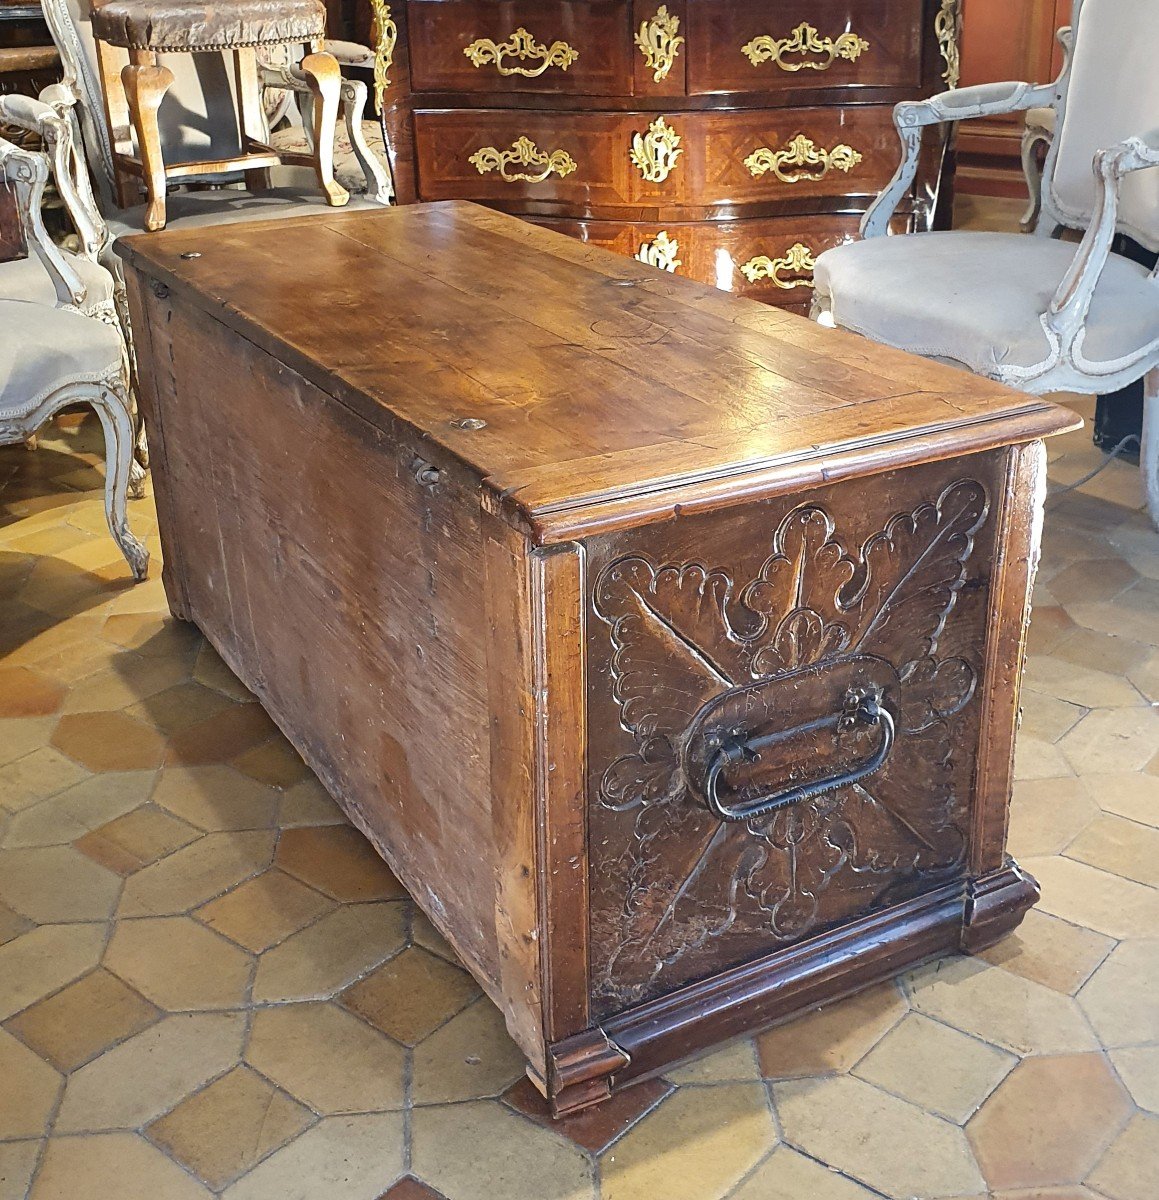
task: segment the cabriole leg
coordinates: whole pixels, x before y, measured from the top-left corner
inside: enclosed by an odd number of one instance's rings
[[[131,63],[122,69],[122,78],[131,118],[136,134],[148,199],[144,224],[149,231],[163,229],[166,221],[166,180],[157,113],[164,96],[174,81],[172,71],[157,62],[155,56],[149,51],[131,50]]]
[[[127,518],[127,497],[133,474],[135,430],[127,394],[121,385],[106,384],[90,399],[103,427],[106,459],[105,510],[110,531],[125,557],[136,580],[143,580],[147,574],[149,554],[145,547],[129,530]]]
[[[343,206],[349,202],[349,193],[334,179],[334,144],[341,93],[341,73],[336,59],[328,53],[312,53],[301,59],[300,68],[311,90],[313,102],[312,108],[315,167],[319,182],[331,206]]]

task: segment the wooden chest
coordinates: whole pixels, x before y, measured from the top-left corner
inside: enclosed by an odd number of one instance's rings
[[[1045,476],[1042,437],[1076,423],[1057,406],[655,270],[483,208],[456,202],[154,235],[124,241],[172,611],[198,624],[393,868],[502,1010],[534,1078],[563,1113],[714,1043],[863,986],[941,951],[986,945],[1016,925],[1037,887],[1004,853],[1018,687]]]
[[[856,235],[861,215],[897,169],[901,151],[892,120],[893,104],[934,94],[956,83],[961,0],[642,0],[373,0],[362,7],[367,38],[373,12],[383,33],[380,79],[384,118],[401,202],[469,198],[717,287],[801,310],[808,306],[815,256]],[[949,206],[942,171],[948,129],[928,129],[917,183],[900,208],[899,227],[927,228]]]

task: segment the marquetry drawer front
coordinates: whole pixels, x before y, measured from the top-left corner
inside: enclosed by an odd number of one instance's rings
[[[982,704],[986,617],[1003,456],[986,455],[829,486],[745,509],[684,518],[587,542],[588,817],[592,984],[596,1015],[602,1017],[943,885],[966,871]],[[841,405],[840,387],[818,363],[808,403]],[[758,359],[738,367],[750,389],[760,376]]]
[[[422,199],[468,198],[506,201],[517,211],[520,200],[549,200],[599,209],[650,205],[704,207],[742,203],[795,202],[808,197],[874,196],[894,173],[899,152],[889,109],[879,106],[859,108],[772,109],[758,112],[588,113],[469,110],[419,111],[415,119]]]
[[[782,92],[862,86],[917,87],[921,80],[923,0],[784,0],[778,3],[757,3],[752,0],[705,0],[687,6],[687,74],[689,94],[729,92]]]
[[[634,62],[629,6],[625,0],[607,3],[551,2],[528,0],[495,3],[482,0],[413,0],[408,6],[409,40],[412,81],[415,91],[500,93],[523,92],[586,95],[631,95]]]
[[[813,268],[817,256],[826,250],[856,237],[860,218],[853,214],[686,223],[674,222],[658,223],[534,218],[536,223],[638,260],[665,271],[779,306],[807,310],[813,294]],[[905,231],[905,220],[899,218],[897,232]]]
[[[699,203],[710,204],[763,202],[818,197],[875,196],[894,174],[899,158],[898,140],[888,105],[846,108],[770,109],[758,113],[747,112],[689,117],[694,126],[704,125],[706,134],[698,148],[704,159]]]
[[[500,110],[460,110],[414,114],[421,199],[462,198],[501,201],[517,212],[521,202],[555,202],[578,208],[620,208],[643,204],[687,204],[696,192],[697,169],[688,165],[702,139],[690,133],[688,121],[654,113],[582,113]]]

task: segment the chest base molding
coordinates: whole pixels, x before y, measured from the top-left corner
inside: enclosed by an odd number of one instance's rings
[[[831,1003],[950,951],[977,952],[995,943],[1018,926],[1040,895],[1037,881],[1010,858],[1004,868],[980,877],[959,881],[800,944],[720,974],[619,1014],[593,1029],[553,1044],[548,1051],[548,1080],[530,1071],[531,1080],[551,1099],[553,1115],[558,1118],[598,1104],[626,1086],[654,1077],[675,1064],[731,1039],[775,1026],[822,1004]]]

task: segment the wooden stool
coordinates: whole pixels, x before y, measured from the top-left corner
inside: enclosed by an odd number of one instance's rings
[[[268,168],[284,163],[312,165],[331,206],[346,205],[350,194],[334,180],[333,147],[340,100],[341,76],[336,58],[323,51],[326,11],[322,0],[155,0],[110,0],[92,10],[92,30],[96,43],[120,204],[125,207],[133,203],[133,183],[142,179],[148,196],[144,227],[152,231],[165,227],[166,181],[184,177],[227,174],[242,169],[250,188],[268,187]],[[240,145],[239,153],[165,164],[157,113],[175,78],[161,54],[223,54],[232,59]],[[302,44],[311,49],[296,67],[312,98],[313,150],[309,153],[279,153],[267,143],[257,47]],[[138,150],[122,135],[131,124]],[[128,65],[115,51],[128,51]]]

